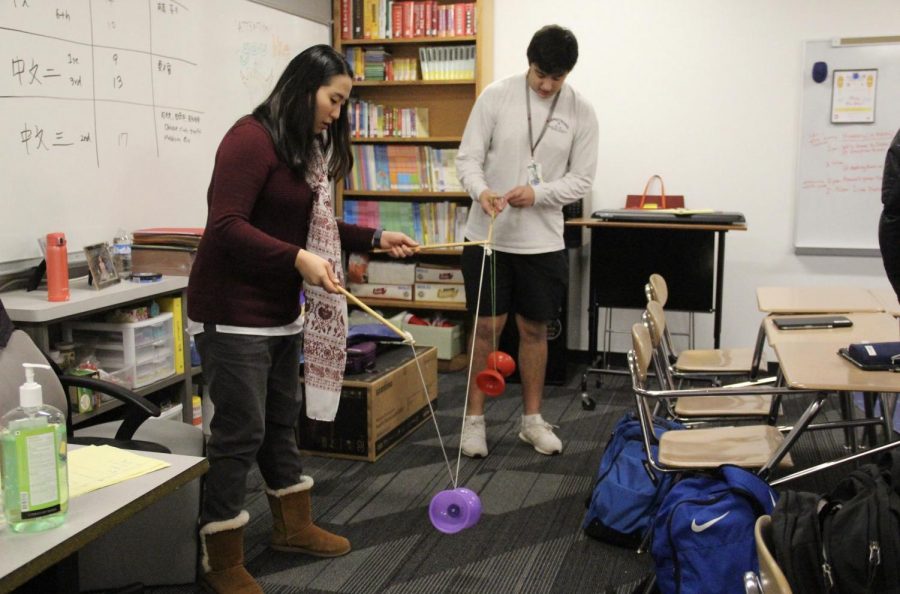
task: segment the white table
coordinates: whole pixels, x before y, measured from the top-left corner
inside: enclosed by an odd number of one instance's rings
[[[12,590],[52,566],[72,556],[89,543],[135,514],[182,486],[204,474],[209,467],[206,458],[200,457],[148,452],[137,452],[142,455],[159,459],[169,463],[169,467],[70,499],[66,521],[59,527],[37,533],[15,533],[7,526],[0,533],[0,593]],[[78,588],[77,582],[71,585],[76,592]],[[81,447],[72,445],[70,449]]]

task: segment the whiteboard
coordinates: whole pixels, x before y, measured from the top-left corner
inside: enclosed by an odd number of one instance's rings
[[[8,66],[0,78],[0,164],[3,198],[0,219],[0,264],[41,257],[37,238],[55,230],[67,233],[70,254],[90,244],[112,240],[117,231],[154,226],[205,226],[206,192],[218,143],[233,121],[248,113],[267,96],[289,59],[310,45],[330,42],[330,29],[324,25],[244,0],[70,0],[53,3],[36,0],[10,0],[0,5],[0,61]]]
[[[881,184],[886,152],[900,125],[900,43],[842,45],[831,41],[806,42],[804,52],[801,127],[798,149],[795,226],[795,250],[800,254],[878,255],[877,229],[881,206]],[[877,68],[874,124],[832,124],[832,93],[835,70],[857,70]],[[812,78],[813,64],[820,61],[827,63],[829,76],[823,83],[816,83]]]

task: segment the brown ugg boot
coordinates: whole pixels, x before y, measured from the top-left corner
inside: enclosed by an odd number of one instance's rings
[[[201,528],[200,533],[202,552],[202,576],[200,582],[205,591],[220,594],[262,594],[262,589],[244,567],[243,530],[249,519],[248,511],[243,511],[236,517],[229,520],[208,523]]]
[[[319,557],[337,557],[347,553],[352,549],[349,541],[345,538],[331,533],[316,526],[312,520],[311,511],[310,490],[314,483],[313,478],[303,475],[299,484],[277,490],[266,490],[273,517],[274,528],[273,533],[272,548],[281,551],[302,553]]]

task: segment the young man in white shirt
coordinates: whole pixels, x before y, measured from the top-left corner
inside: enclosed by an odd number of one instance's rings
[[[562,207],[590,194],[596,169],[598,146],[598,126],[593,107],[565,81],[578,59],[578,43],[571,31],[551,24],[536,32],[527,48],[528,71],[492,83],[480,95],[469,117],[455,165],[462,185],[473,199],[466,230],[468,241],[492,240],[491,250],[482,273],[483,247],[465,246],[462,259],[469,311],[475,313],[481,280],[481,301],[474,345],[474,365],[484,365],[512,310],[519,333],[518,368],[521,374],[524,407],[519,437],[544,455],[561,453],[563,444],[540,414],[547,359],[547,322],[558,317],[568,283],[568,265],[563,236],[564,225]],[[474,374],[462,437],[462,453],[473,458],[487,456],[484,410],[485,395],[475,383]]]

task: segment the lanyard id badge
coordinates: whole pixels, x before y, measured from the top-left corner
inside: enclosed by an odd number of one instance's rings
[[[537,186],[543,183],[541,164],[533,161],[526,167],[528,185]]]
[[[550,107],[548,114],[540,133],[536,141],[533,140],[532,119],[530,96],[527,75],[526,78],[526,99],[529,141],[529,145],[531,157],[531,162],[526,168],[526,172],[528,184],[532,186],[540,185],[543,181],[541,164],[534,160],[534,154],[537,147],[543,138],[553,114],[559,98],[560,92],[557,92]]]

